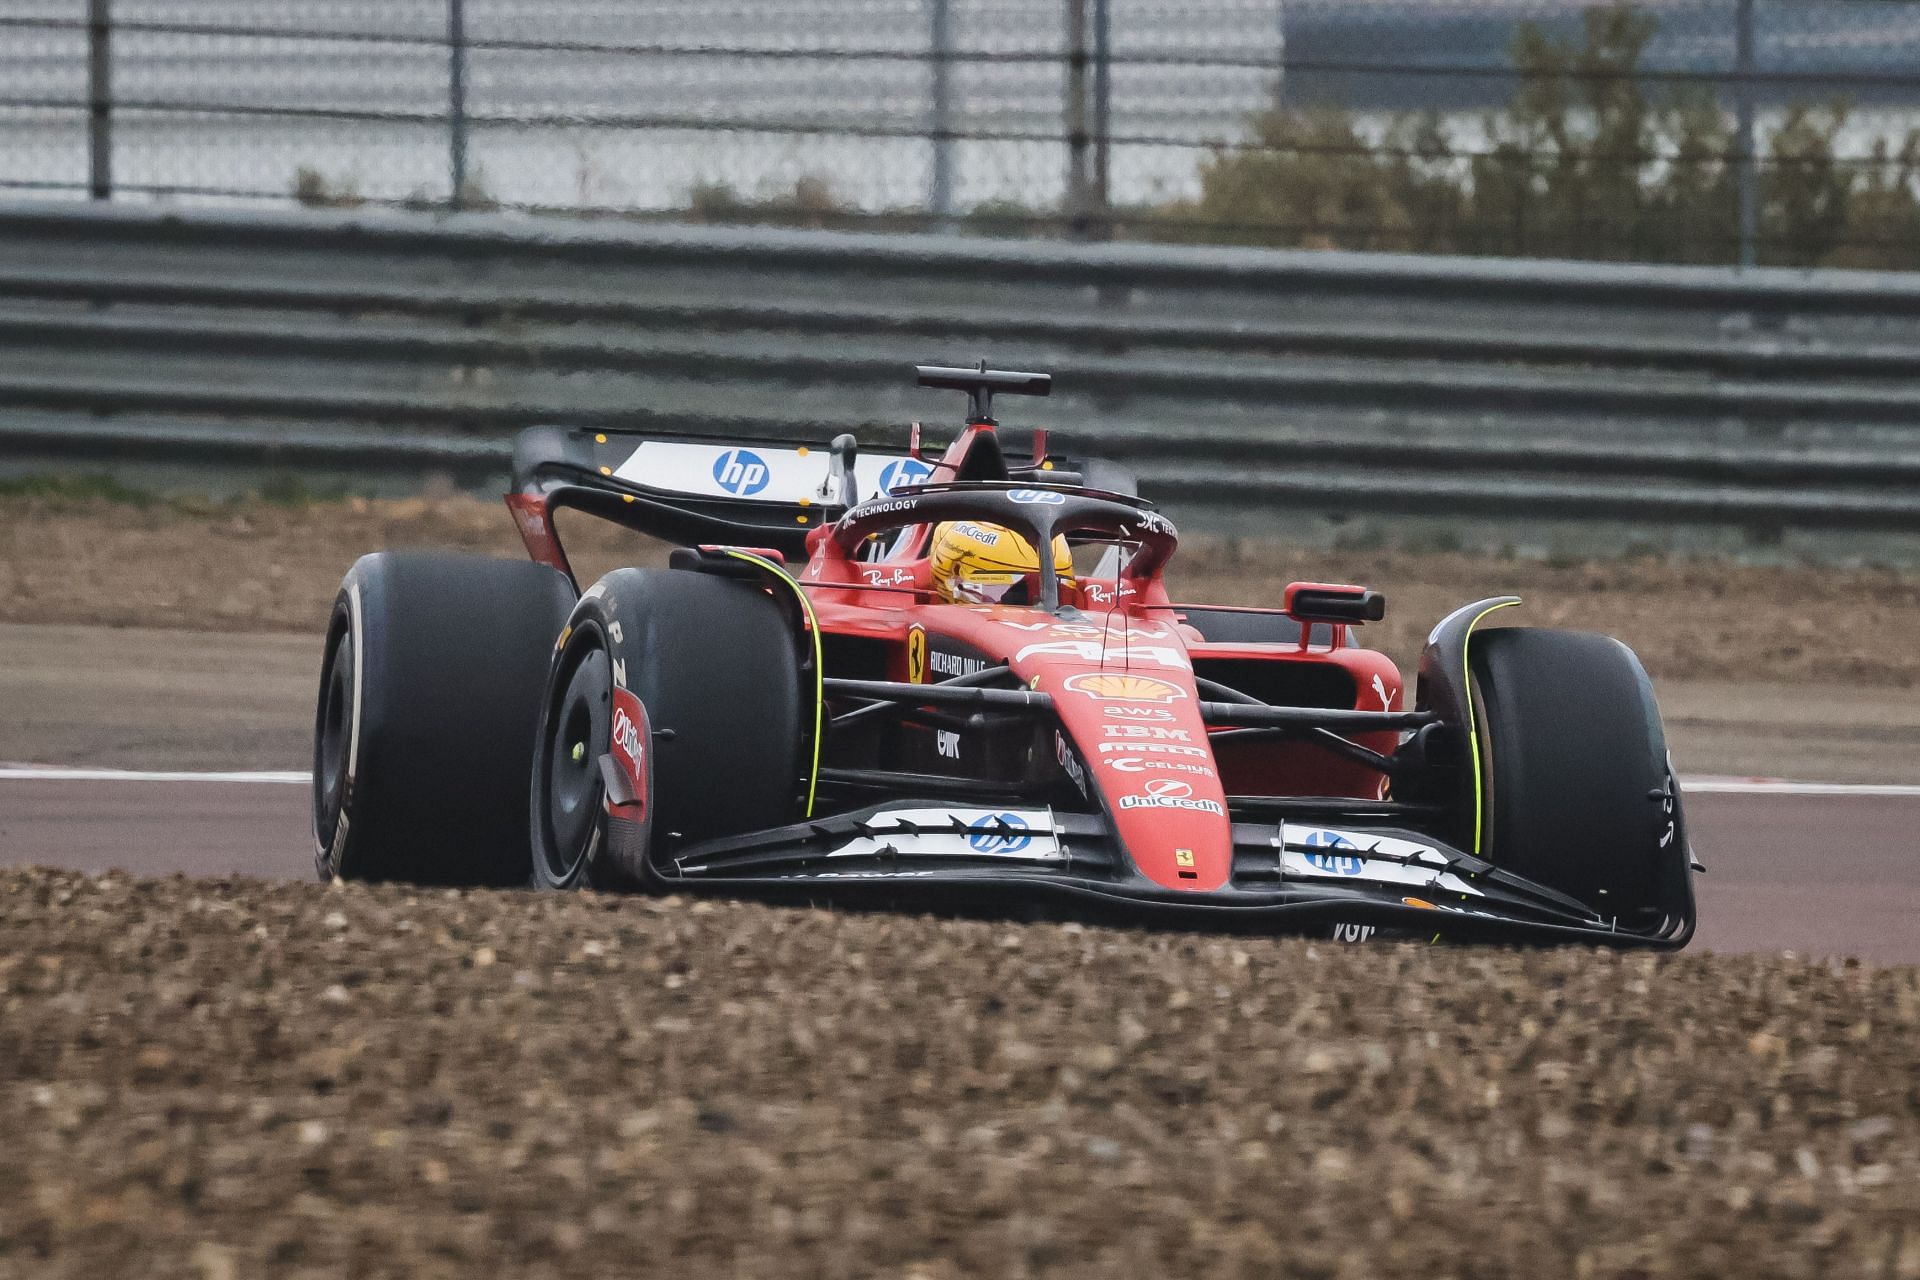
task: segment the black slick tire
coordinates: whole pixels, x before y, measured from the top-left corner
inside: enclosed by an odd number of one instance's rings
[[[525,825],[527,777],[548,657],[574,595],[566,577],[541,564],[458,554],[381,552],[362,557],[346,576],[331,613],[316,710],[312,808],[317,872],[322,879],[389,880],[468,886],[525,884],[529,862]]]
[[[801,817],[805,699],[793,625],[779,604],[758,584],[682,570],[620,569],[607,575],[585,592],[569,617],[548,678],[529,787],[533,884],[548,889],[658,887],[657,860],[690,843],[782,825]],[[613,752],[622,690],[637,702],[644,767],[639,780],[625,779],[619,770],[632,756]],[[608,778],[636,792],[639,803],[608,804]]]
[[[1492,630],[1473,636],[1470,652],[1482,779],[1481,850],[1495,865],[1564,892],[1626,927],[1641,927],[1660,916],[1690,912],[1688,855],[1662,725],[1650,681],[1632,651],[1615,639],[1596,634],[1515,628]]]

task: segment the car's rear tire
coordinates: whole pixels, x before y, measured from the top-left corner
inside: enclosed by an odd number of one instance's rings
[[[611,572],[585,593],[572,612],[547,682],[531,776],[532,881],[542,888],[646,888],[658,885],[655,858],[697,841],[782,825],[800,818],[805,698],[793,624],[774,598],[756,584],[691,571],[628,569]],[[625,703],[637,751],[614,754],[615,726]],[[608,805],[607,770],[635,794]]]
[[[1596,634],[1515,628],[1490,630],[1472,637],[1470,656],[1483,792],[1479,835],[1482,854],[1505,869],[1568,894],[1625,927],[1643,928],[1663,915],[1673,920],[1689,910],[1689,859],[1661,721],[1650,682],[1634,653],[1616,639]]]
[[[574,596],[566,577],[540,564],[457,554],[380,552],[363,557],[346,575],[330,620],[315,721],[313,819],[317,871],[322,879],[394,880],[453,885],[525,884],[529,857],[524,824],[528,770],[548,656]]]

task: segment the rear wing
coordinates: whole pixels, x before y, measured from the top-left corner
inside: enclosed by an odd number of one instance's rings
[[[844,435],[827,444],[763,439],[726,439],[588,428],[536,427],[523,431],[516,440],[510,503],[533,558],[572,574],[548,518],[551,508],[568,507],[597,515],[654,537],[689,546],[718,543],[774,549],[793,561],[804,557],[807,534],[838,518],[852,501],[864,501],[933,480],[939,461],[898,450],[866,450]],[[1078,481],[1085,469],[1098,466],[1105,488],[1124,482],[1132,493],[1131,477],[1108,464],[1082,463],[1051,453],[1043,457],[1006,459],[1009,477]]]

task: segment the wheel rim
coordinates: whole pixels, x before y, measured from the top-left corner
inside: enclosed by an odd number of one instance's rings
[[[343,801],[351,744],[354,653],[350,628],[342,628],[329,656],[317,714],[313,779],[316,832],[322,843],[323,855],[331,848]]]
[[[603,650],[597,642],[577,645],[548,718],[548,730],[541,754],[541,805],[546,838],[541,853],[551,880],[558,882],[570,881],[588,855],[598,825],[604,790],[597,763],[610,739],[611,673]]]

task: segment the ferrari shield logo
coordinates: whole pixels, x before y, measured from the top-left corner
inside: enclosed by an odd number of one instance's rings
[[[916,625],[910,628],[907,638],[907,651],[908,681],[912,683],[925,683],[927,663],[927,642],[924,630]]]

